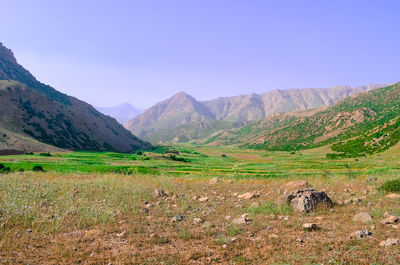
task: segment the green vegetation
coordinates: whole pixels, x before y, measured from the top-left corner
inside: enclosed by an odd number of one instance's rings
[[[385,182],[379,189],[385,192],[390,193],[388,192],[400,193],[400,179],[395,179],[397,180],[393,180]]]

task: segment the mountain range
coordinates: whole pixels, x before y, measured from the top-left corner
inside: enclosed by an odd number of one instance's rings
[[[313,88],[299,89],[277,90],[270,91],[262,94],[255,94],[221,98],[205,101],[198,101],[191,96],[183,92],[177,94],[172,97],[153,106],[127,123],[125,127],[140,137],[153,143],[168,142],[184,142],[196,140],[208,137],[219,131],[224,131],[234,128],[238,128],[261,120],[277,113],[284,113],[330,106],[336,102],[349,96],[359,93],[368,91],[385,86],[381,84],[355,87],[343,86],[339,86],[328,88]]]
[[[0,149],[5,150],[39,151],[59,148],[75,150],[132,152],[139,149],[152,148],[150,144],[139,139],[121,125],[114,119],[101,113],[88,104],[75,98],[62,93],[47,85],[40,82],[27,70],[18,63],[11,50],[0,44]]]
[[[328,155],[334,157],[355,157],[369,155],[383,151],[397,144],[400,140],[400,83],[392,85],[353,95],[344,99],[329,107],[317,109],[287,113],[278,113],[256,123],[234,130],[219,132],[209,138],[205,143],[213,145],[228,145],[237,144],[253,148],[271,150],[291,151],[329,145],[334,152]]]
[[[96,109],[100,112],[104,114],[112,117],[116,119],[119,123],[124,124],[131,120],[143,112],[143,110],[135,108],[129,103],[123,103],[116,106],[110,107],[96,107]]]

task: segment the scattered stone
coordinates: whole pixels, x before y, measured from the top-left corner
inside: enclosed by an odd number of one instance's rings
[[[222,248],[226,249],[228,247],[226,246],[228,245],[224,244],[223,243]]]
[[[372,232],[371,232],[368,230],[358,230],[353,233],[353,234],[357,239],[361,239],[366,238],[372,236]]]
[[[203,196],[197,199],[199,200],[197,201],[201,202],[205,202],[209,201],[209,198],[207,196]]]
[[[309,212],[314,210],[320,205],[331,206],[335,205],[325,192],[320,192],[313,189],[303,189],[289,195],[286,202],[290,203],[294,210],[302,212]]]
[[[193,224],[198,224],[203,223],[203,220],[200,218],[194,218],[193,220]]]
[[[392,215],[382,220],[381,223],[385,225],[388,224],[394,224],[398,222],[399,222],[399,217]]]
[[[153,192],[153,197],[156,198],[162,197],[166,196],[166,193],[161,189],[154,189]]]
[[[371,225],[370,228],[371,230],[375,230],[376,228],[376,226],[375,225]]]
[[[260,196],[260,193],[252,192],[248,192],[237,196],[238,199],[244,199],[249,200]]]
[[[377,181],[377,178],[375,177],[369,177],[366,179],[370,182],[374,182]]]
[[[152,206],[152,204],[148,202],[145,202],[145,208],[150,209]]]
[[[119,237],[124,237],[126,235],[126,231],[122,231],[121,233],[117,233],[116,236]]]
[[[26,229],[26,233],[32,233],[32,229]]]
[[[296,241],[300,243],[304,243],[304,240],[301,238],[297,238]]]
[[[304,223],[302,226],[305,231],[310,231],[308,232],[313,231],[318,229],[318,228],[317,224],[313,223]]]
[[[218,183],[218,178],[216,177],[212,179],[209,181],[209,184],[214,185]]]
[[[208,229],[213,227],[213,224],[211,222],[207,221],[205,221],[202,226],[203,229]]]
[[[399,244],[399,240],[394,238],[389,238],[389,239],[382,241],[379,243],[379,246],[384,247],[392,246],[398,244]]]
[[[306,189],[308,185],[308,182],[303,180],[297,180],[299,181],[294,181],[286,183],[283,187],[284,190],[290,192],[292,192],[303,189]]]
[[[232,194],[235,198],[236,197],[238,196],[238,193],[236,192]]]
[[[231,216],[227,215],[225,218],[226,221],[230,221],[231,220]]]
[[[231,241],[232,243],[237,241],[237,238],[235,237],[230,239],[232,240]]]
[[[386,194],[385,198],[394,199],[400,199],[400,194],[392,193],[387,195]]]
[[[400,225],[393,225],[389,226],[393,229],[397,229],[396,230],[400,229]]]
[[[180,214],[176,215],[175,217],[173,217],[171,221],[173,222],[182,221],[183,220],[183,216]]]
[[[258,202],[254,202],[250,204],[250,207],[259,207],[260,205],[260,203]]]
[[[368,190],[364,190],[363,193],[365,195],[366,195],[370,192]]]
[[[367,223],[371,221],[372,221],[372,217],[369,213],[365,212],[361,212],[357,214],[353,217],[353,221],[358,222]]]
[[[232,223],[237,224],[246,224],[252,221],[252,220],[248,218],[248,214],[246,213],[244,214],[238,218],[234,219],[232,222]]]
[[[383,216],[385,218],[387,218],[391,216],[395,216],[394,215],[392,212],[386,211],[385,212]]]
[[[173,200],[175,200],[179,197],[175,194],[173,194],[171,198]]]
[[[270,234],[269,237],[274,239],[278,239],[280,237],[278,235],[274,234]]]

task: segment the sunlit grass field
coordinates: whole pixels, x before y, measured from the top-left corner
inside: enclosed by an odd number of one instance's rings
[[[10,172],[0,174],[0,263],[59,264],[83,263],[88,264],[208,264],[216,263],[229,264],[258,264],[262,263],[291,264],[352,264],[357,263],[396,264],[400,259],[400,247],[396,246],[382,250],[378,243],[390,237],[400,236],[399,231],[380,224],[386,210],[400,216],[400,201],[385,198],[385,192],[378,188],[389,180],[399,179],[400,152],[397,147],[375,156],[352,159],[326,159],[327,149],[304,150],[296,153],[259,151],[229,147],[210,147],[187,145],[172,145],[153,151],[134,154],[75,152],[44,154],[32,154],[0,157],[0,164],[10,168]],[[274,203],[281,195],[283,185],[291,180],[308,180],[310,187],[326,191],[335,203],[351,198],[363,198],[359,203],[319,210],[313,213],[303,214],[295,212],[287,205],[278,205]],[[371,224],[376,226],[373,231],[374,237],[363,241],[348,237],[357,229],[370,229]],[[369,211],[373,217],[372,222],[361,225],[350,220],[358,211]],[[321,229],[311,233],[303,233],[302,224],[306,222],[317,222]],[[261,197],[251,200],[238,200],[237,194],[260,191]],[[254,221],[245,225],[232,224],[232,220],[246,213]],[[153,196],[153,189],[164,189],[168,196],[158,198]],[[197,217],[210,224],[206,226],[193,223]],[[184,219],[178,223],[170,220],[180,213]],[[41,166],[45,172],[36,172],[31,169],[36,166]],[[211,185],[208,181],[218,176],[218,184]],[[207,202],[199,202],[198,196],[208,196]]]

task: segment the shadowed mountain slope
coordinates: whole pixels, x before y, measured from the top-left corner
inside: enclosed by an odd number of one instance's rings
[[[1,138],[2,146],[12,148],[22,148],[26,151],[38,151],[48,145],[53,145],[60,148],[80,150],[132,152],[138,149],[151,148],[150,144],[139,139],[128,131],[114,119],[102,114],[86,103],[61,93],[51,87],[41,83],[18,63],[9,49],[0,44],[0,128],[7,130],[9,135],[14,135],[14,142],[6,137]],[[27,141],[22,145],[18,143],[18,139],[24,139]],[[47,145],[29,144],[38,141]],[[30,142],[29,137],[36,139]]]

